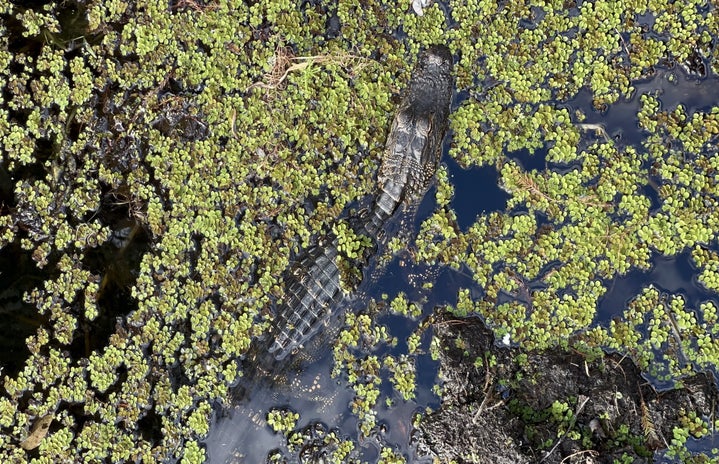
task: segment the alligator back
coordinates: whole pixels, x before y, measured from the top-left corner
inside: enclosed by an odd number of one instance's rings
[[[310,338],[328,321],[332,307],[342,299],[340,273],[336,260],[338,255],[336,238],[330,244],[314,246],[304,253],[291,274],[285,292],[285,302],[277,311],[271,328],[269,352],[278,360],[282,360],[290,353],[301,346]]]
[[[451,52],[445,46],[434,46],[421,54],[407,89],[392,123],[378,176],[378,193],[368,220],[364,223],[362,228],[370,237],[374,238],[401,205],[412,209],[422,200],[435,174],[441,154],[441,146],[446,130],[454,81],[451,74],[452,66]]]
[[[421,54],[391,126],[378,176],[378,191],[368,215],[355,221],[355,232],[370,238],[374,244],[371,249],[377,251],[381,246],[380,232],[401,207],[414,208],[424,196],[435,174],[441,153],[441,145],[446,130],[454,81],[451,75],[452,59],[450,51],[445,46],[434,46]],[[269,351],[279,361],[304,344],[328,322],[332,310],[344,296],[338,260],[337,237],[331,237],[326,243],[312,247],[303,254],[288,280],[284,302],[276,312],[269,338]],[[370,258],[365,255],[362,259],[351,261],[362,272]]]

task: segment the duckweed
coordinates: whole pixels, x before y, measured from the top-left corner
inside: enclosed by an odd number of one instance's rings
[[[458,55],[458,90],[469,96],[451,116],[454,139],[449,154],[464,166],[494,165],[510,198],[507,210],[483,215],[463,233],[449,202],[454,192],[445,168],[438,172],[435,210],[422,224],[415,243],[417,261],[469,268],[486,295],[477,302],[461,291],[454,311],[481,314],[500,333],[530,349],[568,340],[631,351],[647,371],[672,378],[717,363],[715,302],[707,301],[692,309],[681,297],[646,287],[608,327],[590,326],[607,281],[634,269],[647,269],[654,254],[674,255],[689,249],[706,289],[719,289],[716,244],[719,221],[716,193],[718,107],[691,111],[683,106],[663,107],[657,94],[639,94],[638,124],[645,136],[640,146],[624,147],[607,140],[586,145],[580,116],[561,105],[586,89],[598,111],[635,96],[635,80],[650,78],[665,61],[688,68],[696,54],[717,74],[719,21],[707,2],[586,2],[567,10],[542,2],[516,2],[500,6],[488,1],[450,2],[450,18],[435,4],[418,17],[403,2],[338,3],[333,9],[343,26],[338,37],[325,36],[326,10],[289,1],[234,5],[224,2],[135,5],[116,0],[82,5],[56,1],[37,8],[0,5],[0,87],[0,144],[3,178],[11,179],[0,215],[0,247],[21,249],[47,276],[22,298],[36,309],[41,326],[27,340],[28,356],[19,372],[4,372],[0,409],[0,461],[25,462],[30,456],[19,446],[35,419],[58,409],[52,431],[37,445],[41,461],[161,460],[182,455],[183,462],[201,462],[205,455],[198,442],[207,432],[211,401],[225,396],[238,371],[237,358],[267,326],[267,307],[283,292],[280,277],[294,254],[334,227],[348,258],[362,252],[363,238],[349,236],[336,221],[347,206],[370,193],[397,91],[403,87],[419,47],[445,40]],[[412,358],[358,357],[353,351],[362,341],[392,345],[397,341],[367,314],[349,317],[335,352],[339,368],[357,393],[353,409],[363,418],[362,433],[371,432],[381,366],[393,369],[393,384],[407,399],[413,390]],[[97,255],[110,253],[106,261],[123,261],[137,245],[137,235],[118,247],[114,241],[129,220],[149,241],[125,282],[95,263]],[[547,170],[527,170],[504,156],[507,151],[547,149]],[[160,417],[162,435],[155,440],[141,430],[151,417]],[[390,304],[396,311],[415,313],[420,309],[399,295]],[[107,302],[115,299],[125,306],[117,321]],[[402,458],[386,447],[381,456],[388,463]],[[694,417],[686,419],[692,435],[703,430]],[[111,319],[109,335],[90,337]],[[391,34],[401,28],[406,38],[400,43]],[[678,430],[672,447],[689,437]],[[404,245],[394,240],[387,248],[394,252]]]
[[[289,434],[295,427],[296,423],[299,418],[299,414],[291,411],[283,410],[273,410],[268,413],[267,420],[268,424],[275,432]]]

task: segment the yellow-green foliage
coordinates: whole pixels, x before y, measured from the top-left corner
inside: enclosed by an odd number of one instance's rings
[[[684,107],[662,108],[655,95],[642,95],[639,122],[647,138],[641,147],[619,147],[607,142],[579,148],[581,116],[555,103],[588,88],[598,109],[633,95],[632,79],[649,76],[661,59],[684,61],[699,49],[717,72],[719,16],[707,2],[586,2],[570,13],[563,2],[450,1],[451,19],[435,4],[417,18],[407,3],[395,1],[340,1],[331,6],[342,24],[340,37],[325,39],[326,16],[310,2],[186,2],[109,0],[83,3],[51,2],[34,10],[5,3],[0,8],[0,144],[3,178],[12,179],[13,204],[0,209],[0,247],[16,244],[49,276],[24,295],[44,322],[27,341],[30,354],[18,374],[4,375],[0,401],[0,462],[25,462],[28,455],[20,446],[37,419],[52,414],[51,432],[38,446],[41,462],[156,461],[183,456],[184,462],[201,462],[204,454],[197,442],[207,432],[211,401],[224,396],[238,369],[236,359],[263,328],[261,312],[283,291],[280,279],[292,251],[307,247],[314,234],[328,230],[346,206],[371,191],[397,91],[405,85],[418,49],[430,43],[445,42],[462,57],[457,67],[458,87],[470,96],[452,116],[454,143],[451,153],[462,165],[496,165],[510,198],[508,211],[482,216],[464,233],[458,232],[447,172],[439,170],[438,208],[423,225],[416,251],[420,261],[469,267],[489,298],[475,303],[463,292],[457,308],[482,313],[496,327],[529,346],[543,346],[590,325],[604,281],[635,267],[647,268],[651,251],[672,254],[691,248],[705,286],[717,289],[717,254],[707,251],[719,226],[716,189],[717,108],[689,114]],[[104,345],[73,360],[69,347],[84,345],[94,322],[103,316],[100,301],[108,276],[88,265],[88,257],[109,243],[118,226],[102,220],[107,203],[126,209],[129,221],[146,231],[150,244],[127,288],[133,307]],[[672,311],[687,359],[711,363],[715,336],[700,326],[716,319],[716,307],[706,303],[692,313],[677,301]],[[372,427],[370,409],[377,401],[377,358],[338,357],[357,393],[356,409]],[[530,171],[504,159],[505,150],[536,149],[549,145],[548,161],[571,169]],[[363,337],[391,343],[386,331],[360,316],[350,321],[340,340],[347,348]],[[587,333],[604,343],[611,339],[637,343],[635,326],[621,321],[618,326]],[[411,360],[401,359],[393,382],[409,398],[413,387]],[[673,343],[664,312],[656,313],[650,345]],[[139,432],[146,416],[160,423],[158,440]],[[657,181],[660,206],[653,210],[645,192],[650,178]],[[493,301],[502,292],[518,295],[517,301],[494,307]],[[539,279],[546,286],[532,294],[529,306],[526,282]],[[637,20],[646,13],[656,17],[651,28]],[[391,35],[400,27],[407,36],[400,42]],[[318,204],[310,212],[304,206],[308,197]],[[401,459],[383,450],[387,463]],[[458,26],[445,32],[449,18]]]
[[[494,165],[500,173],[501,186],[510,194],[507,211],[482,216],[464,233],[459,233],[451,212],[439,209],[422,224],[416,255],[424,262],[452,265],[466,263],[487,294],[482,301],[473,301],[462,291],[455,309],[460,313],[480,312],[500,334],[531,348],[551,345],[590,326],[599,300],[606,293],[605,282],[634,268],[648,269],[653,252],[672,256],[691,248],[702,270],[700,280],[708,289],[716,288],[716,256],[706,248],[715,245],[719,228],[719,200],[716,194],[716,138],[719,133],[719,106],[689,114],[685,107],[663,108],[654,94],[640,94],[639,126],[645,136],[640,146],[620,146],[607,139],[586,146],[582,123],[584,115],[556,104],[556,100],[572,99],[582,88],[590,89],[596,109],[634,96],[633,79],[650,76],[663,59],[683,63],[695,53],[713,56],[709,64],[716,69],[717,47],[710,44],[718,26],[714,9],[703,2],[683,3],[680,11],[665,2],[585,2],[571,11],[550,2],[513,2],[497,7],[493,2],[475,1],[451,6],[460,23],[451,35],[463,53],[458,72],[458,87],[469,89],[470,97],[452,116],[455,144],[449,153],[464,165]],[[504,156],[507,151],[527,150],[531,153],[541,147],[547,147],[548,170],[528,170]],[[657,18],[653,27],[644,27],[639,17],[648,14]],[[476,79],[493,82],[487,89],[474,89]],[[660,198],[658,208],[651,204],[650,189]],[[495,304],[500,295],[510,295],[503,304]],[[436,201],[443,203],[445,195],[439,188]]]
[[[323,13],[295,2],[174,2],[132,3],[116,0],[90,3],[87,8],[54,1],[36,10],[4,5],[0,11],[0,84],[6,97],[0,106],[0,147],[4,169],[13,179],[14,209],[2,209],[0,247],[17,241],[51,277],[25,296],[48,322],[26,341],[31,353],[20,373],[4,377],[0,416],[3,435],[0,461],[21,462],[26,454],[19,446],[36,418],[56,410],[50,436],[40,449],[44,460],[74,462],[81,456],[105,460],[164,460],[187,443],[186,462],[198,462],[203,454],[194,440],[208,432],[209,401],[223,396],[237,372],[237,358],[264,326],[255,324],[270,298],[282,291],[279,277],[287,266],[290,252],[307,246],[314,232],[327,230],[348,203],[370,192],[393,108],[392,97],[407,81],[419,43],[426,45],[432,37],[415,35],[403,45],[386,33],[412,16],[396,3],[365,5],[341,1],[335,9],[343,21],[342,38],[319,41],[327,20]],[[102,199],[127,209],[130,218],[150,236],[150,246],[129,289],[134,309],[104,346],[73,360],[66,350],[103,311],[98,302],[107,278],[88,267],[86,256],[107,243],[115,230],[101,219]],[[161,441],[152,441],[137,432],[148,410],[162,420]],[[432,9],[436,32],[444,22],[439,9]],[[303,206],[309,196],[321,200],[310,213]],[[270,224],[279,225],[280,237],[272,237]],[[179,373],[187,385],[173,385]]]
[[[295,412],[284,410],[272,410],[268,413],[267,420],[268,425],[276,432],[288,434],[295,428],[297,420],[299,419],[299,414]]]
[[[384,365],[389,369],[392,374],[391,381],[396,390],[400,393],[404,400],[410,400],[415,397],[416,377],[416,370],[411,357],[403,355],[398,359],[389,356],[384,359]]]

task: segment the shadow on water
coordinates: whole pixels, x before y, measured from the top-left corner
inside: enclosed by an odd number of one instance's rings
[[[79,324],[80,336],[76,336],[70,348],[74,358],[87,357],[94,350],[106,346],[110,335],[116,331],[118,321],[137,309],[137,300],[131,296],[130,290],[138,275],[143,255],[149,250],[150,240],[146,232],[139,223],[123,215],[113,218],[112,233],[109,241],[97,248],[87,251],[83,265],[95,275],[100,276],[99,287],[97,295],[98,317],[89,322],[83,318]],[[109,218],[110,210],[103,215]]]
[[[112,234],[110,240],[101,246],[85,250],[83,267],[99,278],[99,289],[96,298],[98,316],[91,321],[84,318],[84,296],[80,292],[69,306],[79,324],[68,350],[73,360],[87,357],[92,351],[106,346],[110,335],[115,332],[117,319],[123,317],[136,308],[136,302],[131,296],[129,291],[139,271],[139,265],[143,255],[149,248],[149,239],[143,229],[135,222],[126,218],[127,210],[114,213],[107,208],[99,213],[108,221],[112,217]],[[22,369],[29,354],[26,342],[27,337],[35,334],[40,327],[45,327],[52,334],[52,324],[47,315],[40,315],[34,305],[25,302],[25,295],[37,289],[43,289],[46,282],[51,282],[59,276],[54,264],[59,257],[58,253],[51,253],[50,263],[40,270],[32,257],[32,251],[23,250],[17,241],[0,249],[0,313],[4,322],[0,326],[0,347],[3,351],[0,366],[4,375],[16,375]]]
[[[69,347],[62,346],[74,360],[86,357],[94,350],[106,346],[110,335],[115,331],[117,318],[123,317],[136,308],[136,301],[130,297],[129,290],[137,276],[142,255],[149,249],[149,239],[138,223],[130,218],[129,209],[126,205],[117,206],[104,198],[100,208],[84,217],[67,219],[70,226],[97,219],[112,231],[110,241],[95,247],[78,247],[84,256],[81,266],[98,280],[99,292],[89,297],[96,299],[98,316],[91,321],[86,319],[82,291],[75,295],[70,304],[60,299],[63,308],[77,320],[77,328]],[[54,249],[47,257],[47,263],[41,268],[36,265],[32,250],[25,250],[19,244],[29,230],[36,232],[42,229],[42,218],[40,214],[25,214],[14,224],[16,240],[0,249],[0,313],[5,321],[0,327],[0,347],[6,354],[0,362],[4,374],[14,377],[23,366],[29,355],[25,340],[36,333],[39,327],[45,327],[53,339],[53,322],[48,314],[40,315],[34,304],[27,304],[25,296],[35,290],[51,292],[52,284],[59,274],[55,267],[62,254]],[[84,44],[95,43],[102,37],[87,33],[88,24],[87,9],[81,2],[67,1],[53,8],[61,28],[57,31],[42,26],[36,36],[28,36],[19,17],[2,17],[8,33],[8,51],[37,58],[45,46],[62,51],[66,60],[79,55]],[[5,210],[18,207],[13,189],[22,182],[48,178],[48,163],[59,162],[58,146],[48,139],[42,137],[36,141],[33,163],[16,167],[9,176],[7,159],[0,162],[0,208]],[[8,117],[11,123],[24,125],[31,110],[19,108],[10,110]],[[25,10],[41,9],[50,1],[15,2]],[[74,139],[74,126],[69,126],[67,136]],[[73,182],[72,173],[64,181]],[[7,89],[3,89],[3,96],[8,98]]]
[[[0,369],[3,375],[14,376],[23,368],[25,360],[30,354],[26,342],[26,338],[35,334],[38,328],[47,322],[44,317],[39,317],[35,308],[31,305],[24,302],[23,295],[27,292],[40,285],[46,277],[46,273],[37,268],[29,253],[21,248],[19,243],[11,243],[0,250],[0,285],[0,316],[4,322],[0,326],[0,349],[4,355],[0,359]]]

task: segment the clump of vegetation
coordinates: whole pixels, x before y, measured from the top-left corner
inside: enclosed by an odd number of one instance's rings
[[[336,239],[338,256],[336,257],[338,269],[340,270],[340,284],[342,289],[346,294],[350,294],[356,291],[362,279],[363,264],[367,259],[367,255],[373,247],[372,239],[364,235],[359,235],[344,221],[340,221],[332,226],[332,234]]]
[[[299,414],[295,412],[284,410],[273,410],[268,413],[267,422],[270,427],[276,432],[283,433],[288,433],[295,428],[296,423],[299,418]]]

